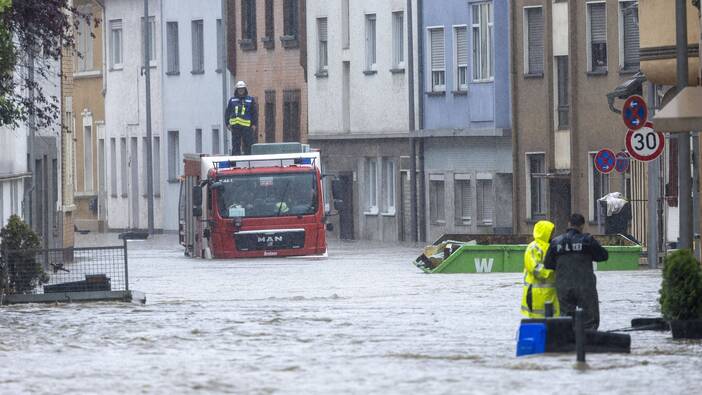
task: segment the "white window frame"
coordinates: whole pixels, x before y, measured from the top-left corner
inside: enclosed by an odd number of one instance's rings
[[[365,173],[366,179],[366,208],[365,215],[376,215],[379,213],[378,182],[378,158],[367,158],[365,163],[366,169]]]
[[[172,183],[176,183],[180,174],[180,142],[180,134],[178,130],[168,130],[167,141],[167,150],[168,182]]]
[[[218,73],[222,72],[224,68],[224,39],[223,22],[221,18],[216,19],[217,51],[217,67],[215,71]]]
[[[625,48],[624,25],[624,16],[622,8],[629,3],[638,3],[638,0],[618,0],[618,30],[619,38],[618,36],[619,44],[619,64],[620,70],[634,71],[634,69],[625,69]],[[640,24],[639,26],[639,33],[640,31]]]
[[[120,147],[120,182],[121,180],[120,196],[124,198],[128,197],[129,175],[129,156],[129,142],[127,137],[120,137],[119,141]]]
[[[534,220],[534,214],[532,210],[532,201],[531,197],[532,187],[531,180],[532,182],[531,163],[531,157],[540,155],[543,156],[544,162],[544,171],[546,171],[546,161],[545,152],[525,152],[525,165],[526,187],[526,210],[528,219]],[[543,210],[547,211],[543,214],[548,215],[548,195],[543,199],[546,206]],[[548,193],[548,184],[546,187],[546,193]],[[546,182],[546,180],[542,178],[542,182]]]
[[[478,203],[479,187],[481,181],[490,181],[492,189],[492,193],[493,199],[495,196],[495,187],[494,178],[492,174],[488,173],[477,173],[476,178],[475,186],[476,192],[476,222],[478,226],[494,226],[495,220],[494,216],[495,216],[497,208],[497,204],[493,203],[493,218],[485,219],[487,218],[480,218],[481,213],[482,209]]]
[[[93,51],[94,47],[93,37],[91,35],[92,31],[92,27],[89,21],[79,17],[76,41],[76,46],[81,55],[77,60],[75,64],[75,71],[79,74],[85,72],[94,71],[94,64],[93,59],[94,55]],[[92,10],[90,6],[81,7],[80,11],[92,16]]]
[[[473,222],[472,220],[475,214],[474,209],[475,204],[473,195],[475,184],[471,174],[458,173],[454,175],[454,218],[457,226],[471,226]],[[458,186],[464,182],[468,182],[470,198],[471,204],[469,208],[469,216],[464,216],[463,213],[463,190]],[[456,198],[460,190],[461,199],[460,204]]]
[[[156,31],[157,31],[155,17],[150,15],[148,18],[148,24],[150,25],[151,35],[150,33],[149,64],[150,67],[156,67],[157,63],[157,50],[156,46],[157,42],[157,38]],[[140,17],[141,29],[141,34],[140,38],[141,46],[141,64],[143,65],[144,54],[145,48],[144,33],[144,17]]]
[[[92,125],[92,117],[84,118],[83,127],[83,159],[84,185],[83,192],[94,192],[94,173],[93,166],[94,162],[93,157],[94,152],[93,147],[92,140],[94,136],[94,131]]]
[[[472,76],[473,82],[490,82],[494,80],[494,60],[493,55],[494,35],[494,7],[492,2],[471,3],[471,22],[473,38],[471,42],[473,47],[473,71]],[[475,10],[484,6],[489,7],[488,20],[485,24],[488,32],[483,32],[482,24],[482,12],[479,13],[479,19],[477,23],[473,21]],[[476,29],[479,35],[480,46],[476,49],[475,40]],[[483,38],[487,39],[486,48],[487,54],[483,54],[482,49]],[[482,60],[485,56],[488,60],[486,66],[488,70],[482,70]]]
[[[524,74],[530,75],[539,74],[543,74],[545,70],[545,57],[546,56],[542,56],[542,69],[539,73],[529,69],[529,57],[530,53],[529,42],[529,28],[530,24],[528,16],[528,10],[535,9],[541,9],[541,12],[543,20],[543,29],[544,27],[543,37],[544,41],[542,45],[545,55],[546,23],[544,7],[540,5],[538,6],[527,6],[523,7],[523,47],[524,49],[523,54]]]
[[[110,197],[118,197],[118,187],[117,183],[118,177],[118,172],[117,168],[118,162],[117,153],[118,147],[117,138],[111,136],[110,141]]]
[[[119,70],[123,69],[124,55],[124,27],[122,19],[109,20],[110,32],[109,40],[110,44],[110,70]],[[118,43],[116,43],[115,37],[119,37]]]
[[[605,37],[607,37],[608,32],[607,29],[607,23],[606,23],[608,11],[606,1],[602,0],[595,1],[588,1],[585,3],[586,11],[585,9],[586,21],[586,47],[587,69],[588,72],[594,72],[592,61],[592,42],[591,31],[592,33],[591,24],[591,13],[590,6],[596,4],[603,4],[605,8]],[[607,52],[607,64],[604,66],[605,72],[609,65],[609,57]],[[605,42],[607,49],[609,53],[609,44],[606,38]]]
[[[152,166],[154,187],[153,190],[154,196],[160,196],[161,192],[161,141],[160,136],[153,136],[152,144],[152,160],[153,168]]]
[[[431,26],[426,28],[427,34],[427,47],[429,56],[427,57],[428,65],[427,69],[430,71],[427,75],[428,79],[427,86],[430,87],[429,92],[436,92],[438,93],[446,91],[446,53],[445,30],[444,26]],[[431,42],[431,37],[432,31],[437,31],[440,30],[444,39],[444,67],[434,69],[432,59],[433,48]],[[434,84],[434,73],[443,73],[443,84]]]
[[[453,25],[453,39],[454,79],[454,89],[459,92],[467,92],[470,83],[469,70],[470,54],[469,56],[470,46],[469,41],[470,41],[468,25],[464,24],[459,25]],[[460,29],[464,29],[466,46],[466,52],[468,55],[468,59],[465,64],[460,64],[458,57],[458,35]],[[461,84],[460,77],[460,68],[465,67],[465,84]]]
[[[399,70],[405,68],[405,27],[405,14],[404,10],[392,11],[392,53],[393,61],[392,59],[393,68]],[[399,26],[397,19],[399,18]]]
[[[317,23],[317,68],[318,73],[328,73],[329,55],[329,48],[328,44],[329,40],[328,32],[329,26],[327,17],[319,17],[316,19]],[[322,37],[322,23],[326,24],[325,31],[326,29],[326,37]]]
[[[341,20],[342,26],[342,36],[341,34],[342,42],[342,49],[350,49],[350,0],[342,0]]]
[[[366,62],[365,71],[377,71],[377,27],[378,29],[377,20],[377,14],[373,13],[366,14],[364,19],[365,23],[365,40]],[[374,29],[371,37],[370,24],[371,19],[373,21]]]
[[[215,155],[217,155],[221,154],[221,138],[220,127],[218,126],[213,126],[211,129],[211,153]]]
[[[385,186],[384,207],[383,215],[392,216],[396,214],[396,164],[391,158],[383,158],[383,177]]]
[[[191,20],[191,74],[204,74],[206,65],[205,56],[205,28],[204,19],[200,18]],[[196,37],[195,32],[195,28],[198,24],[202,27],[201,32],[202,33],[200,37]],[[197,64],[195,63],[201,61]]]

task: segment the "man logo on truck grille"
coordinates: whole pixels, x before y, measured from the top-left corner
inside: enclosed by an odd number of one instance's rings
[[[491,273],[494,261],[494,259],[493,258],[485,259],[475,258],[475,268],[477,273]]]
[[[268,247],[269,246],[273,246],[274,243],[282,243],[283,241],[283,236],[260,236],[256,239],[258,239],[258,243],[266,243]]]

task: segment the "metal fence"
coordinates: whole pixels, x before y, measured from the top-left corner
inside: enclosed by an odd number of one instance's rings
[[[122,246],[109,247],[53,249],[21,250],[8,250],[0,251],[0,292],[5,295],[24,294],[40,294],[74,292],[113,291],[129,291],[128,276],[127,243]]]

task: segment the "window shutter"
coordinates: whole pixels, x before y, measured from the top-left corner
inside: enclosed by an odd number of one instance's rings
[[[467,66],[469,61],[468,48],[468,44],[467,27],[460,27],[456,29],[457,63],[460,66]]]
[[[604,3],[590,4],[591,41],[594,43],[606,43],[606,9]]]
[[[443,29],[434,29],[430,31],[431,51],[431,62],[432,70],[441,70],[445,69],[445,58],[444,37],[444,33]]]
[[[624,65],[625,68],[638,68],[640,61],[639,49],[640,43],[639,39],[638,12],[638,5],[634,2],[629,3],[623,3],[623,8],[622,13],[623,17]]]
[[[328,34],[327,19],[325,18],[319,18],[319,40],[325,42],[327,41]]]
[[[527,9],[528,37],[528,73],[543,73],[544,69],[544,22],[543,11],[541,7],[537,8],[531,8]]]
[[[467,180],[462,182],[462,218],[471,218],[472,197],[470,181]]]

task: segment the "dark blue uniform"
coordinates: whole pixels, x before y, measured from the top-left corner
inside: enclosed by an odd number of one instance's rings
[[[251,147],[254,143],[256,139],[254,129],[257,125],[258,117],[258,111],[254,97],[246,95],[241,97],[235,96],[229,99],[226,113],[226,117],[232,136],[232,155],[237,155],[241,154],[248,155],[251,153]],[[243,153],[242,150],[242,140],[243,142]]]

